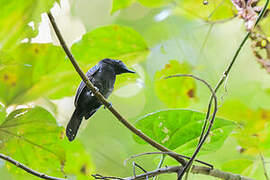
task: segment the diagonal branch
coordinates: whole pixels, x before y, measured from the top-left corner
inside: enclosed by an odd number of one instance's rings
[[[43,173],[38,172],[34,170],[19,162],[11,158],[10,157],[0,153],[0,158],[5,160],[13,164],[19,168],[20,168],[29,173],[40,178],[48,180],[66,180],[62,178],[60,178],[49,176]]]
[[[154,147],[159,150],[165,152],[172,152],[171,150],[165,147],[153,140],[142,132],[136,128],[125,119],[104,97],[94,86],[90,81],[84,74],[74,57],[67,46],[58,28],[54,18],[50,11],[47,14],[59,41],[66,54],[70,60],[72,64],[84,82],[87,86],[92,92],[101,102],[106,108],[110,110],[113,115],[124,125],[131,131],[135,134]],[[185,165],[186,161],[182,158],[177,155],[173,154],[169,154],[169,155],[183,165]]]

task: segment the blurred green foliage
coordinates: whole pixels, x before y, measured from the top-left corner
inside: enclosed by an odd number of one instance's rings
[[[23,39],[33,37],[37,35],[38,31],[38,24],[41,20],[41,13],[46,13],[52,6],[56,2],[60,0],[30,0],[26,1],[22,0],[14,1],[5,0],[1,0],[0,5],[2,9],[0,13],[0,32],[1,46],[8,49],[13,47]],[[33,29],[27,24],[33,22]]]
[[[181,154],[191,155],[197,143],[204,117],[210,95],[209,90],[198,82],[188,78],[162,79],[168,75],[193,73],[215,85],[246,32],[240,19],[228,20],[238,13],[229,0],[209,0],[204,6],[203,1],[173,0],[78,0],[70,3],[74,18],[81,20],[86,28],[86,33],[70,47],[72,52],[85,72],[100,60],[104,58],[120,59],[137,71],[136,75],[122,75],[117,78],[115,92],[109,99],[118,110],[140,129],[154,139]],[[50,175],[72,179],[89,179],[95,172],[106,175],[123,176],[131,176],[131,165],[123,166],[122,162],[131,155],[156,150],[148,145],[139,143],[138,137],[134,139],[129,131],[116,121],[109,111],[101,109],[88,121],[84,122],[75,142],[71,143],[65,138],[64,127],[69,119],[73,105],[71,96],[74,95],[80,79],[60,47],[49,43],[31,43],[33,37],[40,33],[38,28],[42,13],[46,12],[54,6],[55,0],[29,1],[14,1],[0,0],[1,9],[0,14],[0,152],[4,153],[34,169]],[[257,179],[264,179],[264,173],[260,155],[263,155],[266,161],[270,159],[270,113],[269,109],[270,101],[270,76],[257,64],[248,43],[241,52],[239,58],[226,82],[226,86],[218,93],[219,113],[211,132],[198,158],[210,163],[223,170],[248,176]],[[0,161],[0,179],[37,179],[8,163]],[[134,159],[148,170],[153,170],[158,164],[159,156]],[[269,18],[263,18],[260,26],[265,36],[269,37]],[[213,179],[209,177],[190,174],[190,179]],[[176,165],[174,161],[167,158],[164,165]],[[174,175],[160,176],[160,179],[175,179]],[[65,9],[65,1],[61,1],[60,9]],[[169,108],[189,108],[187,109],[167,109]],[[260,6],[265,1],[259,1]],[[266,164],[268,170],[270,165]]]
[[[72,144],[68,143],[64,135],[64,129],[57,124],[55,118],[46,109],[39,107],[35,107],[33,108],[27,108],[15,110],[8,115],[0,126],[0,135],[1,139],[0,148],[1,152],[12,157],[18,161],[22,162],[26,165],[39,171],[45,171],[50,172],[51,175],[62,176],[64,171],[66,175],[75,174],[78,179],[83,179],[90,175],[90,170],[93,174],[93,166],[89,160],[88,155],[79,142]],[[7,167],[13,172],[20,176],[23,172],[15,166],[7,164]],[[85,171],[80,170],[85,168]],[[79,155],[80,158],[76,159]]]

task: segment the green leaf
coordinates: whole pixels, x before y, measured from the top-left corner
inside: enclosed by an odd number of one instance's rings
[[[117,25],[112,25],[98,28],[88,33],[83,36],[82,40],[74,44],[71,49],[76,58],[83,62],[93,65],[102,59],[106,58],[119,59],[129,65],[137,63],[145,60],[149,52],[149,50],[142,36],[131,28],[121,26]]]
[[[240,146],[241,146],[245,149],[245,153],[254,155],[260,153],[269,151],[270,145],[270,122],[269,124],[270,116],[270,109],[253,109],[248,107],[244,104],[237,100],[231,100],[224,103],[220,109],[219,114],[227,118],[237,122],[241,125],[241,128],[236,129],[234,136],[237,140]]]
[[[79,142],[72,144],[68,142],[67,138],[64,138],[64,129],[57,125],[55,118],[47,111],[41,107],[18,109],[9,114],[5,121],[0,126],[0,152],[1,152],[23,163],[31,168],[46,173],[48,173],[53,176],[63,176],[61,169],[62,166],[66,170],[65,173],[69,174],[78,173],[77,175],[89,176],[89,173],[79,173],[79,168],[80,169],[84,166],[91,168],[89,157],[83,149]],[[10,170],[17,173],[21,171],[16,166],[11,166]],[[76,157],[76,162],[74,162],[74,157]],[[75,169],[70,169],[71,165]]]
[[[38,30],[38,24],[41,19],[41,13],[47,12],[54,4],[55,0],[26,0],[28,1],[20,0],[15,1],[11,0],[1,0],[0,3],[1,8],[0,15],[0,47],[8,48],[13,46],[21,40],[25,38],[33,37],[37,34]],[[34,30],[27,24],[32,21],[34,22]]]
[[[180,3],[178,3],[179,9],[179,13],[184,13],[184,14],[189,16],[192,18],[200,18],[208,21],[221,20],[233,17],[236,13],[236,11],[231,1],[229,0],[220,1],[212,0],[208,0],[208,4],[204,5],[202,0],[195,0],[191,1],[183,0],[176,0]]]
[[[160,71],[157,71],[155,75],[155,91],[158,97],[169,107],[187,107],[191,102],[195,100],[195,94],[196,88],[194,79],[184,77],[180,77],[167,79],[165,80],[164,78],[170,75],[181,74],[190,74],[191,70],[191,66],[185,62],[183,63],[179,63],[179,62],[175,60],[171,60],[169,64],[166,64],[164,68]]]
[[[22,109],[16,110],[9,114],[9,115],[1,125],[0,128],[0,138],[1,142],[0,147],[0,151],[10,156],[15,159],[24,163],[28,166],[32,167],[36,167],[44,172],[48,168],[55,167],[55,170],[51,169],[53,171],[59,171],[60,164],[59,160],[64,160],[64,154],[54,145],[59,144],[62,128],[57,125],[53,116],[43,108],[37,107],[32,109]]]
[[[117,11],[128,7],[136,0],[113,0],[111,14],[112,14]]]
[[[193,152],[198,142],[199,138],[202,128],[204,122],[205,114],[200,112],[190,110],[182,109],[171,109],[167,110],[164,110],[147,115],[138,120],[134,125],[150,137],[163,145],[171,149],[175,149],[182,154],[189,155]],[[221,147],[225,140],[235,127],[234,123],[230,121],[220,118],[216,118],[211,133],[205,143],[202,149],[203,152],[208,152],[216,150]],[[139,142],[143,141],[137,138],[135,139]]]
[[[60,98],[64,96],[71,95],[76,91],[76,82],[79,83],[79,78],[71,65],[64,55],[64,53],[60,47],[57,47],[50,44],[22,44],[11,51],[1,51],[0,54],[0,76],[0,101],[7,105],[28,102],[43,96],[47,96],[51,98]],[[9,63],[5,62],[9,61]]]
[[[138,0],[138,2],[139,2],[143,5],[147,7],[154,8],[161,7],[169,4],[174,2],[174,0]]]

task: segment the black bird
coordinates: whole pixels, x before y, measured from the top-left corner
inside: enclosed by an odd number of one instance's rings
[[[111,94],[114,88],[115,78],[116,80],[116,75],[124,73],[136,73],[133,71],[129,70],[123,62],[119,60],[103,59],[96,65],[89,70],[86,75],[96,88],[98,88],[99,92],[106,98]],[[85,83],[81,81],[76,93],[74,104],[75,104],[75,110],[67,126],[66,131],[66,136],[68,137],[69,141],[73,141],[76,135],[80,125],[83,118],[88,119],[99,109],[102,104],[93,94],[88,88]]]

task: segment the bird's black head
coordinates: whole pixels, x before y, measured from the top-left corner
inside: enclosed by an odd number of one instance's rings
[[[135,73],[135,72],[127,68],[127,67],[123,62],[119,60],[108,59],[104,59],[100,62],[108,64],[114,68],[116,74],[129,73]]]

